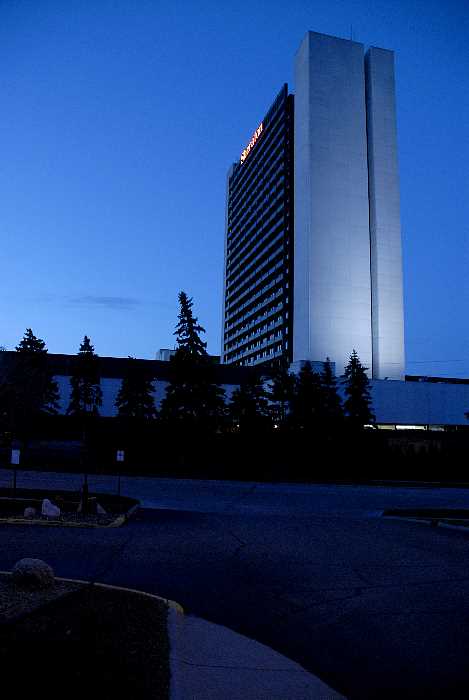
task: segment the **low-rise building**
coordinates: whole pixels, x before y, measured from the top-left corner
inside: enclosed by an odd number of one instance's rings
[[[469,379],[416,376],[407,375],[404,381],[370,379],[373,409],[378,427],[384,429],[412,429],[441,430],[468,427],[469,423],[465,415],[469,410]],[[154,377],[154,394],[156,407],[160,405],[170,378],[170,365],[169,361],[104,357],[100,357],[101,388],[103,395],[103,403],[100,412],[102,416],[111,417],[116,415],[115,400],[123,378],[126,374],[128,361],[137,362],[149,375]],[[75,355],[55,354],[49,353],[47,357],[53,374],[58,384],[60,393],[60,412],[66,413],[70,397],[70,381]],[[236,388],[255,372],[264,371],[267,381],[269,374],[269,368],[252,368],[214,363],[214,380],[224,388],[228,399]],[[0,352],[0,380],[6,376],[17,356],[16,352]],[[298,371],[300,363],[293,363],[291,371]],[[321,371],[320,363],[315,363],[314,370]]]

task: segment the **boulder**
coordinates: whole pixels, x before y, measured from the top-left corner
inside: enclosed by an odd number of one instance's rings
[[[97,502],[96,505],[96,511],[97,515],[101,515],[103,516],[107,515],[107,513],[105,509]]]
[[[26,587],[38,589],[51,588],[54,584],[54,573],[52,569],[47,563],[42,560],[33,558],[23,558],[16,563],[12,570],[12,578],[15,584]]]
[[[24,518],[32,518],[36,517],[37,513],[36,508],[32,507],[26,507],[24,511]]]
[[[44,499],[42,502],[42,507],[41,512],[43,516],[50,517],[59,517],[61,513],[60,508],[55,505],[48,499]]]

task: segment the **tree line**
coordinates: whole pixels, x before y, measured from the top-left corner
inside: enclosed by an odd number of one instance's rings
[[[265,368],[253,367],[246,372],[246,378],[227,400],[225,391],[216,381],[216,367],[201,336],[205,331],[193,313],[193,300],[180,291],[178,320],[175,331],[176,350],[169,363],[169,382],[158,411],[154,399],[154,376],[134,358],[130,358],[115,401],[117,417],[128,426],[155,423],[181,434],[237,432],[247,436],[268,431],[314,433],[328,438],[346,429],[356,431],[373,422],[369,382],[366,372],[356,352],[352,352],[343,376],[337,381],[330,360],[326,358],[321,372],[316,372],[310,362],[304,362],[297,375],[290,374],[287,363],[280,362],[266,374]],[[59,389],[48,362],[45,342],[27,329],[17,348],[16,361],[0,382],[0,413],[4,431],[8,430],[18,438],[26,439],[38,415],[55,415],[59,413]],[[89,337],[85,336],[74,359],[70,379],[70,397],[66,413],[86,421],[99,416],[102,403],[99,359]],[[339,391],[339,381],[343,386],[343,400]]]

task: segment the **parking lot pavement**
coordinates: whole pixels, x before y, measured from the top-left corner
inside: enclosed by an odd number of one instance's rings
[[[122,493],[140,500],[145,508],[182,510],[201,512],[240,513],[265,513],[290,515],[313,514],[334,515],[338,517],[378,517],[384,509],[402,507],[452,507],[469,508],[469,489],[459,488],[438,488],[411,486],[341,485],[327,484],[266,483],[121,476],[120,485]],[[26,471],[18,470],[17,475],[17,488],[34,488],[79,489],[83,483],[84,475],[50,472]],[[119,487],[119,477],[115,475],[88,475],[89,490],[116,493]],[[13,471],[7,469],[0,469],[0,486],[12,486]]]
[[[144,494],[162,507],[142,510],[126,527],[113,530],[79,530],[0,526],[0,568],[9,569],[21,556],[37,556],[49,562],[60,576],[94,579],[145,590],[179,601],[189,613],[227,627],[267,645],[302,665],[335,689],[350,698],[441,697],[469,697],[469,673],[466,650],[469,645],[469,577],[467,566],[469,555],[469,533],[436,529],[422,524],[379,518],[378,513],[385,507],[418,505],[469,506],[468,491],[449,489],[382,489],[375,487],[259,485],[162,480],[134,480],[126,490],[131,495]]]

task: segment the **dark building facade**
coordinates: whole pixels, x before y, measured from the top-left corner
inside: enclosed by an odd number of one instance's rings
[[[293,120],[294,102],[285,83],[239,159],[228,172],[227,193],[222,358],[223,363],[244,366],[270,363],[279,358],[292,359],[293,259]]]

